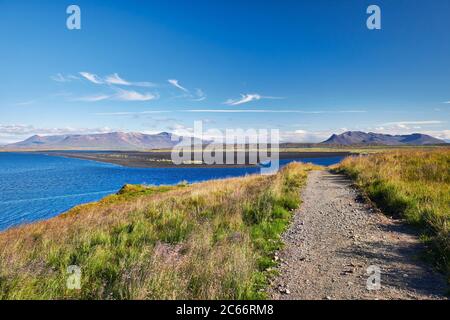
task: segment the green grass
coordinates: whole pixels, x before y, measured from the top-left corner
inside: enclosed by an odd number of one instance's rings
[[[438,268],[447,273],[450,280],[450,151],[447,147],[441,149],[414,151],[410,150],[389,152],[363,157],[349,157],[336,167],[337,171],[343,172],[350,176],[357,184],[378,206],[386,214],[402,218],[419,229],[421,233],[421,238],[427,246],[427,255],[435,264]]]
[[[109,196],[99,202],[80,206],[54,219],[9,230],[0,234],[0,299],[266,299],[265,290],[274,265],[273,253],[282,246],[280,236],[289,224],[293,210],[300,204],[299,191],[305,182],[307,173],[313,166],[292,163],[277,174],[269,176],[250,176],[243,178],[213,181],[192,185],[152,187],[126,185],[117,195]],[[81,267],[81,290],[70,290],[66,289],[67,269],[71,264]]]

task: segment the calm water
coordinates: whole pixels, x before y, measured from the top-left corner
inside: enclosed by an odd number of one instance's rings
[[[213,179],[239,176],[259,172],[259,168],[129,168],[116,165],[76,159],[48,156],[36,154],[0,153],[0,230],[23,223],[27,223],[52,217],[67,210],[76,205],[98,200],[109,194],[117,192],[125,184],[150,184],[154,185],[169,184],[175,184],[181,181],[196,182]],[[344,157],[330,157],[326,158],[291,159],[279,161],[281,165],[294,161],[305,161],[323,165],[330,165],[338,162]]]

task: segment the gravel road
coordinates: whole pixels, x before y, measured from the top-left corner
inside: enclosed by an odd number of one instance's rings
[[[446,299],[444,295],[447,289],[445,278],[440,274],[435,272],[419,258],[423,248],[414,230],[401,221],[388,218],[365,202],[346,177],[324,171],[312,171],[302,194],[303,203],[294,216],[291,226],[283,236],[286,247],[276,255],[275,259],[280,261],[279,271],[280,275],[271,283],[270,294],[273,299]],[[369,282],[371,290],[366,287],[369,276]],[[380,271],[379,279],[376,272],[378,267]],[[369,275],[366,270],[372,265]]]

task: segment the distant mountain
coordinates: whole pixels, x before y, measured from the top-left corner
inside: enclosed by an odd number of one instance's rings
[[[424,134],[416,133],[405,135],[394,135],[374,133],[371,132],[367,133],[359,131],[349,131],[338,135],[334,134],[328,139],[320,144],[345,145],[422,145],[441,144],[445,144],[445,141]]]
[[[35,135],[23,141],[4,146],[3,149],[12,150],[102,150],[131,150],[154,149],[160,149],[171,148],[180,142],[182,137],[176,136],[170,133],[164,132],[157,134],[127,133],[119,132],[111,132],[113,133],[97,134],[73,135],[65,135],[45,136]]]

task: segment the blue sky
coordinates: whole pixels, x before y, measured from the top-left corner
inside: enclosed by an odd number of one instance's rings
[[[84,133],[112,131],[128,131],[151,132],[170,131],[178,133],[188,132],[196,120],[204,120],[204,128],[279,128],[284,139],[295,141],[319,141],[335,131],[358,130],[392,133],[425,132],[441,138],[450,139],[450,2],[446,0],[423,1],[415,0],[367,1],[363,0],[327,1],[184,1],[180,0],[138,1],[54,1],[0,0],[0,68],[3,79],[0,88],[0,143],[14,142],[35,134]],[[366,8],[372,4],[380,5],[382,30],[369,30],[366,26]],[[81,7],[81,30],[68,30],[66,26],[66,9],[71,3]]]

